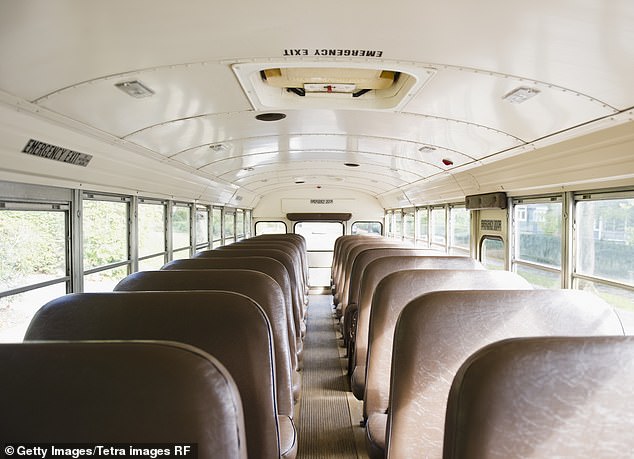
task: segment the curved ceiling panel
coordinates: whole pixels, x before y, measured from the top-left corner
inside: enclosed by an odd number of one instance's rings
[[[240,139],[247,132],[253,137],[313,135],[317,133],[334,135],[371,136],[429,144],[461,152],[475,158],[486,156],[522,144],[522,140],[494,129],[457,120],[409,114],[396,114],[387,112],[367,111],[348,111],[314,110],[312,111],[288,111],[286,118],[280,121],[264,122],[256,120],[253,113],[249,112],[204,116],[161,124],[130,135],[126,139],[167,156],[201,145],[219,143]]]
[[[353,173],[368,166],[378,166],[393,170],[403,169],[414,176],[420,178],[430,176],[443,169],[439,166],[427,163],[421,160],[395,156],[355,152],[283,152],[241,156],[215,161],[206,166],[199,168],[203,171],[212,171],[216,176],[232,171],[248,168],[254,168],[259,169],[263,166],[273,166],[277,165],[281,167],[292,164],[317,161],[329,163],[333,170],[339,170],[343,172],[348,169],[347,173]],[[360,168],[353,167],[352,172],[345,164],[360,164],[364,166]],[[439,162],[445,169],[450,165],[444,165]]]
[[[310,176],[308,178],[294,174],[286,176],[280,176],[280,180],[252,184],[248,189],[259,194],[265,194],[272,191],[295,190],[305,189],[318,190],[325,193],[332,189],[333,187],[361,191],[372,196],[376,196],[388,190],[394,190],[393,186],[386,186],[379,183],[362,179],[352,179],[344,181],[337,181],[325,179],[321,181],[318,177]],[[296,179],[303,179],[304,183],[295,183]]]
[[[55,92],[36,100],[37,104],[118,137],[122,137],[151,126],[170,121],[206,114],[222,113],[249,110],[250,106],[230,69],[226,65],[212,64],[192,64],[153,69],[102,78],[78,84]],[[120,90],[116,85],[135,81],[140,82],[152,91],[152,95],[145,97],[133,97]]]
[[[287,171],[292,170],[302,175],[315,175],[314,170],[321,170],[323,174],[334,175],[341,177],[366,177],[370,179],[375,175],[391,177],[399,185],[405,184],[425,177],[412,172],[403,164],[396,164],[393,166],[384,166],[365,163],[361,166],[357,167],[348,167],[327,161],[314,160],[312,161],[300,161],[288,163],[271,163],[268,165],[254,167],[252,172],[258,173],[269,171],[283,173]],[[232,181],[243,175],[242,172],[250,172],[240,168],[228,169],[226,173],[217,175],[222,179]]]
[[[296,173],[308,174],[326,185],[341,177],[346,188],[403,199],[401,189],[410,189],[430,177],[447,176],[516,154],[530,154],[531,149],[559,141],[579,125],[590,131],[606,127],[601,123],[634,107],[634,1],[612,0],[510,2],[499,0],[436,2],[428,0],[396,0],[387,7],[371,5],[361,11],[356,3],[326,0],[298,20],[296,1],[280,0],[264,6],[258,1],[229,2],[189,1],[186,7],[176,2],[150,0],[94,2],[23,0],[16,2],[0,2],[0,100],[13,111],[25,111],[48,125],[39,131],[46,138],[60,125],[88,138],[78,145],[101,143],[104,152],[114,145],[122,156],[184,171],[191,180],[208,182],[214,196],[227,196],[241,186],[262,193],[293,186]],[[319,104],[299,103],[295,93],[284,92],[276,109],[287,118],[270,122],[257,121],[252,95],[234,68],[259,68],[268,64],[284,68],[368,68],[407,75],[411,84],[394,107],[350,102],[338,105],[328,94],[318,94]],[[137,81],[151,91],[149,97],[131,97],[114,85]],[[343,163],[360,163],[359,168],[346,168]],[[505,97],[520,88],[513,102]],[[352,21],[363,22],[363,28],[350,25]],[[257,84],[259,72],[250,72]],[[136,190],[134,180],[125,185]]]
[[[538,82],[499,74],[489,73],[468,69],[446,68],[438,71],[436,75],[420,93],[404,107],[404,111],[421,114],[443,117],[451,112],[453,118],[499,130],[527,141],[545,136],[595,119],[614,114],[616,110],[602,101],[598,100],[569,88],[558,87],[548,82]],[[519,89],[528,89],[534,91],[534,96],[520,103],[514,102],[504,97]]]

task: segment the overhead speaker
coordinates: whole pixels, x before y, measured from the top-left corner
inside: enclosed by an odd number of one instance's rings
[[[465,207],[470,210],[493,209],[506,209],[508,202],[506,192],[496,192],[494,193],[466,196],[465,199]]]

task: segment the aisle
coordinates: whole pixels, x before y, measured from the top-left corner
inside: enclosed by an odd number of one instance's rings
[[[332,318],[331,295],[311,295],[306,336],[304,344],[304,367],[302,373],[302,395],[300,403],[298,426],[299,443],[298,448],[298,459],[318,458],[358,458],[347,395],[348,385],[342,371],[338,346]]]

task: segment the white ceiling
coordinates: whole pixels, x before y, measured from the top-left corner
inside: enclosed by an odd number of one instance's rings
[[[406,0],[387,3],[325,0],[300,8],[296,1],[280,0],[274,2],[140,1],[21,0],[0,2],[0,89],[15,105],[30,104],[43,116],[54,115],[57,121],[84,127],[86,135],[110,135],[120,148],[147,161],[170,163],[208,183],[212,196],[261,195],[274,191],[320,185],[360,191],[379,197],[442,174],[479,166],[479,162],[565,131],[634,107],[634,2],[630,0],[506,0],[456,1]],[[313,108],[309,101],[300,106],[287,94],[265,111],[285,113],[286,119],[270,122],[256,121],[258,96],[243,86],[235,68],[242,65],[248,68],[303,65],[342,67],[363,66],[428,74],[429,79],[410,89],[397,107],[383,109],[359,98],[358,106],[321,99]],[[156,93],[151,97],[136,99],[121,92],[114,84],[137,79]],[[511,104],[502,97],[519,86],[538,90],[540,94],[521,104]],[[345,56],[356,50],[375,50],[375,57]],[[322,50],[340,50],[340,56],[315,57]],[[343,163],[359,163],[360,167],[347,167]]]

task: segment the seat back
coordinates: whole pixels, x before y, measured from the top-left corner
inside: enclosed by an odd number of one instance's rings
[[[634,337],[554,337],[504,340],[485,347],[474,354],[458,370],[450,391],[448,400],[443,449],[443,459],[498,457],[514,458],[591,457],[621,457],[634,450],[634,443],[631,433],[634,427]]]
[[[368,264],[376,259],[388,256],[410,256],[443,255],[439,252],[432,249],[419,249],[408,247],[366,247],[357,254],[353,261],[349,277],[344,286],[343,300],[341,306],[341,314],[343,318],[342,331],[344,343],[348,348],[348,356],[350,357],[354,352],[354,345],[349,343],[349,339],[354,339],[356,323],[358,316],[359,287],[363,273]],[[349,373],[352,374],[353,366],[353,359],[349,359]],[[347,307],[351,306],[350,311]]]
[[[335,291],[334,299],[338,303],[343,290],[343,282],[345,278],[345,266],[350,250],[357,245],[367,242],[387,243],[395,245],[398,245],[398,241],[381,236],[351,236],[349,238],[342,241],[339,247],[338,258],[336,268],[334,275]]]
[[[146,271],[134,273],[121,280],[115,287],[113,291],[173,291],[222,290],[240,293],[247,296],[253,300],[264,310],[271,325],[274,349],[278,413],[293,417],[293,410],[294,402],[293,398],[291,354],[284,298],[280,286],[267,274],[257,271],[233,269],[231,270],[217,269],[215,270],[184,270]]]
[[[241,294],[229,292],[202,292],[125,292],[70,294],[51,301],[36,313],[25,335],[25,340],[166,340],[192,345],[216,357],[227,369],[235,381],[241,396],[245,418],[246,434],[249,456],[267,458],[280,456],[278,419],[275,395],[274,365],[271,330],[265,313],[253,300]]]
[[[296,350],[298,355],[300,354],[301,338],[299,328],[295,328],[300,318],[295,317],[293,308],[292,289],[288,272],[285,266],[280,262],[272,258],[259,256],[255,257],[234,257],[230,256],[224,257],[219,256],[215,257],[184,259],[174,260],[164,265],[160,270],[223,269],[245,269],[257,271],[265,273],[273,278],[281,287],[284,295],[287,313],[287,317],[291,317],[293,320],[289,322],[289,331],[290,335],[296,337]],[[297,369],[297,359],[294,359],[295,365]]]
[[[403,311],[397,325],[394,340],[394,356],[392,364],[392,383],[389,404],[387,435],[388,457],[401,457],[424,456],[434,458],[442,457],[443,433],[450,385],[460,366],[469,356],[485,345],[508,338],[538,336],[623,335],[622,325],[613,309],[597,297],[587,292],[572,290],[534,290],[530,291],[480,291],[436,292],[418,298],[407,305]],[[570,381],[565,381],[566,390],[571,390]],[[523,412],[513,409],[516,415],[523,416]],[[520,432],[512,431],[518,437]]]
[[[341,267],[341,262],[344,257],[345,247],[349,241],[365,239],[374,239],[383,238],[382,236],[376,235],[344,235],[337,237],[334,243],[333,252],[333,258],[331,270],[332,281],[334,287],[335,280],[338,276],[339,271]]]
[[[257,240],[253,241],[249,240],[244,240],[237,243],[227,245],[219,247],[214,250],[221,251],[242,250],[251,248],[256,249],[269,249],[281,251],[290,257],[291,261],[289,268],[292,268],[295,276],[295,281],[302,295],[304,294],[304,287],[303,268],[301,260],[301,256],[298,252],[296,246],[290,242],[286,241],[268,241]]]
[[[441,256],[390,256],[377,259],[368,264],[360,283],[360,293],[354,340],[354,349],[351,360],[351,384],[353,393],[360,401],[365,397],[366,365],[372,301],[376,288],[380,281],[389,275],[402,270],[484,270],[483,266],[475,260],[469,257]]]
[[[288,233],[284,234],[270,234],[258,235],[248,240],[253,240],[288,241],[296,245],[301,255],[304,260],[303,265],[305,269],[304,276],[307,283],[308,279],[308,269],[307,248],[307,244],[306,240],[302,235],[293,233]]]
[[[372,302],[366,363],[366,379],[364,399],[364,414],[368,417],[373,413],[385,413],[388,407],[393,340],[396,323],[402,311],[409,302],[422,295],[436,291],[480,289],[486,286],[487,289],[531,289],[530,284],[518,275],[507,271],[467,270],[407,270],[389,274],[377,286]]]
[[[295,242],[288,240],[271,240],[254,238],[256,239],[244,239],[235,243],[220,247],[217,249],[222,250],[233,249],[237,247],[242,248],[252,247],[255,248],[270,248],[282,250],[288,254],[293,258],[294,262],[293,264],[296,272],[297,278],[301,285],[305,288],[307,287],[305,276],[307,269],[305,265],[307,262],[301,251]]]
[[[186,443],[196,444],[198,457],[246,458],[244,418],[239,394],[231,376],[215,358],[194,347],[176,343],[156,342],[78,342],[1,344],[0,349],[0,365],[5,376],[0,379],[0,404],[3,414],[0,418],[0,429],[4,442],[48,443],[53,440],[58,443],[122,443]]]
[[[249,257],[253,256],[273,258],[283,264],[287,271],[290,280],[294,317],[296,317],[296,326],[298,321],[303,320],[304,314],[303,294],[301,291],[301,285],[297,279],[296,265],[294,263],[294,258],[285,251],[280,249],[260,248],[243,247],[235,246],[235,248],[222,250],[215,249],[198,252],[193,259],[204,258],[213,258],[220,257],[224,258],[235,257]]]
[[[420,249],[409,247],[368,247],[358,253],[353,262],[350,273],[347,291],[344,291],[344,299],[346,299],[344,306],[344,312],[346,306],[352,304],[358,304],[359,296],[359,288],[362,276],[369,263],[379,258],[383,258],[389,256],[414,256],[437,255],[441,256],[444,254],[432,249]]]
[[[370,248],[410,247],[409,245],[399,240],[387,239],[379,239],[375,240],[371,239],[369,240],[352,241],[348,246],[343,262],[338,285],[341,287],[337,289],[337,296],[334,300],[340,309],[345,308],[344,303],[347,299],[346,295],[348,291],[352,267],[357,256],[361,252]]]

